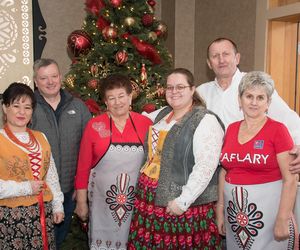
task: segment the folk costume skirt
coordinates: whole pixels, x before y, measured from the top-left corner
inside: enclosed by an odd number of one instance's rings
[[[32,250],[37,249],[41,250],[44,249],[43,242],[40,218],[40,211],[38,203],[30,206],[21,206],[14,208],[4,207],[0,207],[0,249],[10,250],[23,249],[28,249]],[[53,219],[52,208],[51,202],[44,202],[48,245],[48,249],[52,250],[56,249],[55,242]]]
[[[143,174],[141,174],[138,182],[135,206],[131,223],[128,244],[128,249],[183,249],[191,249],[198,250],[202,249],[213,250],[221,249],[221,239],[218,232],[215,220],[215,212],[213,203],[191,207],[181,216],[171,216],[166,213],[166,208],[157,206],[154,203],[158,181]]]
[[[279,206],[282,186],[282,180],[268,183],[252,185],[235,185],[225,182],[224,190],[225,206],[226,243],[227,249],[234,250],[242,249],[245,250],[252,250],[257,249],[274,250],[299,249],[297,227],[291,214],[291,217],[289,231],[290,229],[290,238],[287,240],[278,242],[274,238],[273,231]]]

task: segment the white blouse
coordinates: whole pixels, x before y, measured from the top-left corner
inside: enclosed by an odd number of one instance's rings
[[[208,185],[213,176],[213,175],[217,168],[219,161],[220,154],[223,142],[224,131],[214,115],[206,114],[196,129],[193,138],[193,152],[195,160],[195,164],[191,173],[188,179],[187,184],[182,187],[182,192],[180,196],[175,199],[178,206],[185,212],[195,200],[201,195]],[[174,121],[167,123],[164,118],[159,122],[152,127],[157,130],[162,130],[169,131],[176,121]],[[153,112],[152,114],[152,118],[154,121]],[[156,116],[158,113],[156,111]]]
[[[64,197],[60,187],[59,180],[54,160],[51,153],[49,168],[45,180],[51,191],[53,195],[52,205],[53,213],[59,212],[63,212],[63,203]],[[10,180],[4,180],[0,179],[0,199],[16,197],[23,196],[32,195],[32,190],[31,186],[30,181],[17,182]],[[21,142],[26,143],[29,141],[29,134],[26,132],[19,133],[13,133]],[[1,129],[0,132],[2,134],[9,140],[16,145],[22,150],[28,154],[28,151],[22,147],[10,140],[3,129]],[[43,134],[45,138],[47,137]]]

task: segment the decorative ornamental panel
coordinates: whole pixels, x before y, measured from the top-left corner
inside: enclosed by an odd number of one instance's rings
[[[32,87],[33,87],[32,75],[33,55],[33,44],[32,13],[32,4],[31,0],[0,0],[0,93],[2,93],[9,84],[16,81],[25,83]]]

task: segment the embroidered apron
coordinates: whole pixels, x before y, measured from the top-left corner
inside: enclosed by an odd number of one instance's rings
[[[291,214],[290,228],[290,238],[291,239],[279,242],[274,239],[273,231],[277,214],[279,207],[282,184],[282,180],[278,181],[256,185],[235,185],[225,182],[224,190],[225,208],[226,239],[227,249],[234,250],[241,249],[245,250],[260,249],[273,250],[298,249],[298,241],[297,228],[295,225]]]
[[[89,233],[90,249],[94,250],[119,249],[126,250],[131,219],[135,198],[135,187],[139,170],[143,161],[144,153],[142,143],[111,143],[108,150],[104,156],[99,162],[91,171],[89,179],[88,195],[89,201],[89,222]]]

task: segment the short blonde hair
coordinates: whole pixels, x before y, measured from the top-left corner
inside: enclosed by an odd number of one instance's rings
[[[264,72],[260,71],[252,71],[243,76],[239,85],[238,90],[239,96],[241,97],[245,91],[246,90],[251,88],[255,86],[261,86],[265,88],[266,94],[268,99],[271,99],[271,97],[274,91],[274,81],[271,77],[271,76]]]

